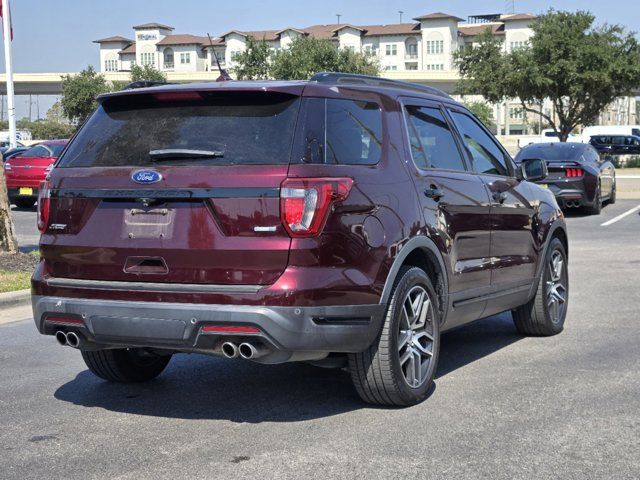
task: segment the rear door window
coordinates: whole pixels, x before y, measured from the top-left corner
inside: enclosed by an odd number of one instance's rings
[[[289,164],[300,98],[291,95],[269,92],[228,92],[192,92],[144,94],[115,97],[106,100],[89,119],[59,161],[58,167],[150,166],[159,160],[150,158],[150,150],[189,150],[212,151],[220,153],[213,158],[163,158],[162,165],[220,165]]]
[[[406,106],[405,111],[408,133],[413,159],[417,167],[421,169],[434,168],[448,170],[465,171],[465,166],[453,136],[442,113],[438,108],[414,106]]]

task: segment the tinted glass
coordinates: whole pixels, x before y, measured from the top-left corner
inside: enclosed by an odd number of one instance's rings
[[[406,111],[407,124],[412,153],[414,161],[418,167],[423,169],[430,168],[464,171],[465,166],[452,134],[440,110],[435,108],[407,106]]]
[[[326,162],[341,164],[376,164],[380,159],[382,140],[382,120],[380,108],[376,103],[347,100],[326,99]]]
[[[188,101],[176,99],[161,101],[150,95],[141,95],[118,97],[109,100],[97,109],[61,158],[58,167],[120,166],[147,166],[153,164],[148,152],[158,149],[181,149],[219,151],[224,152],[222,157],[208,158],[163,160],[162,165],[193,165],[289,164],[294,129],[300,99],[289,95],[259,92],[206,92],[196,95],[196,100]]]
[[[493,140],[476,121],[466,114],[453,111],[451,113],[456,125],[473,160],[475,172],[482,173],[508,176],[505,155]]]
[[[49,157],[51,153],[48,149],[41,145],[37,145],[35,146],[30,148],[23,153],[22,156],[27,157]]]
[[[61,153],[65,146],[65,144],[49,144],[48,147],[52,152],[51,156],[55,158],[59,157],[60,153]]]
[[[539,158],[551,162],[559,162],[578,159],[583,153],[585,149],[585,145],[581,144],[565,143],[555,143],[543,146],[537,145],[530,145],[520,150],[516,156],[516,162],[519,163],[526,159]]]

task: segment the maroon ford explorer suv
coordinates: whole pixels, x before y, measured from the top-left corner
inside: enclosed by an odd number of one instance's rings
[[[303,361],[323,366],[348,366],[358,393],[366,402],[409,406],[425,399],[435,376],[442,332],[503,311],[511,311],[518,331],[527,335],[554,335],[562,330],[568,305],[567,235],[563,216],[551,192],[527,181],[545,177],[546,163],[530,158],[517,169],[507,152],[469,111],[440,91],[428,87],[370,77],[325,73],[306,81],[222,82],[132,89],[100,96],[98,108],[67,147],[40,191],[38,218],[42,259],[32,278],[34,319],[40,332],[80,350],[89,370],[108,381],[124,382],[148,381],[161,373],[176,352],[201,353],[268,363]]]

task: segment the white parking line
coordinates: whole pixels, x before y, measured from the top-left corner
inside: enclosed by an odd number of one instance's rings
[[[602,223],[601,226],[605,227],[610,225],[618,221],[627,216],[632,214],[637,211],[640,210],[640,205],[634,207],[623,213],[606,222]]]

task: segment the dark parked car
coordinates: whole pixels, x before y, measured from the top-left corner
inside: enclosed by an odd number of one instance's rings
[[[503,147],[466,108],[436,89],[377,78],[320,73],[309,81],[220,82],[133,89],[99,96],[99,106],[61,156],[40,193],[38,218],[42,259],[32,278],[34,319],[41,334],[54,335],[60,344],[78,348],[91,372],[112,382],[148,381],[161,373],[176,352],[203,353],[270,363],[301,361],[336,367],[347,365],[358,393],[367,403],[411,405],[425,399],[435,375],[442,332],[498,312],[511,311],[518,331],[530,335],[554,335],[563,329],[569,293],[567,235],[563,215],[550,191],[526,180],[542,180],[547,166],[536,158],[517,168]]]
[[[549,175],[538,183],[547,187],[551,190],[562,208],[577,208],[582,207],[592,214],[600,214],[603,202],[616,203],[616,187],[615,168],[611,161],[601,158],[596,150],[590,144],[576,143],[546,143],[544,144],[532,144],[520,150],[516,156],[515,161],[519,164],[529,159],[543,159],[547,164]]]
[[[29,149],[31,147],[22,146],[18,146],[14,148],[12,148],[6,149],[6,150],[2,152],[2,157],[4,162],[5,162],[9,159],[19,155]]]
[[[640,154],[640,137],[633,135],[599,135],[591,137],[590,143],[596,150],[602,154],[620,155],[629,154]]]
[[[32,146],[27,150],[5,162],[5,171],[6,183],[10,202],[21,208],[32,208],[36,202],[40,184],[51,170],[55,161],[69,140],[47,140]]]

